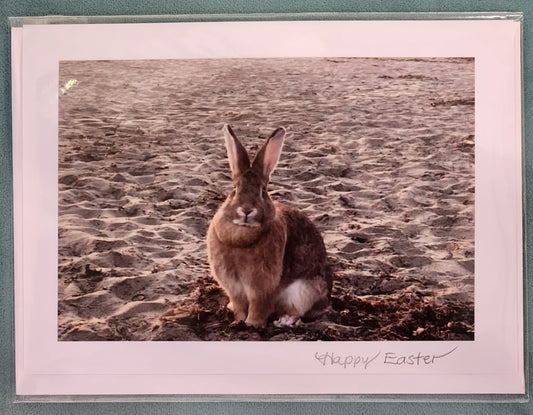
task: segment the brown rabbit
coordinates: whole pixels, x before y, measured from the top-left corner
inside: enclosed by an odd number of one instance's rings
[[[230,126],[226,124],[223,129],[226,147],[230,164],[234,189],[216,213],[210,224],[207,236],[207,251],[212,274],[225,290],[230,300],[228,308],[233,311],[235,322],[243,321],[249,326],[264,327],[270,318],[277,319],[276,325],[289,325],[299,321],[300,317],[310,317],[328,305],[332,284],[332,278],[322,237],[310,220],[302,212],[272,200],[267,192],[270,176],[278,161],[286,132],[284,128],[277,128],[259,151],[251,164],[245,149],[236,137]]]

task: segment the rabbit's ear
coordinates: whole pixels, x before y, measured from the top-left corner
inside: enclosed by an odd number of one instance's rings
[[[271,174],[278,162],[284,141],[286,131],[282,126],[274,131],[262,148],[260,149],[255,158],[253,164],[253,169],[259,169],[259,173],[261,173],[268,184]]]
[[[247,153],[244,147],[239,141],[236,136],[229,124],[224,124],[223,130],[228,157],[233,178],[242,173],[250,168],[250,161]]]

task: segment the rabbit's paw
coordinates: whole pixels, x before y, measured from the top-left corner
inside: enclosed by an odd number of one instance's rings
[[[248,327],[252,327],[256,329],[261,329],[266,327],[266,320],[264,319],[255,319],[248,317],[245,322],[245,323]]]
[[[294,327],[299,325],[302,324],[300,317],[288,315],[283,315],[277,320],[273,321],[274,326],[279,328],[284,327]]]

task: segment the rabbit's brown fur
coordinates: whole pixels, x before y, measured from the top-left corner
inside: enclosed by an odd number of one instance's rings
[[[235,322],[244,321],[249,326],[264,327],[269,318],[288,317],[291,322],[328,304],[332,283],[331,273],[327,263],[326,251],[320,233],[306,216],[297,210],[271,200],[267,192],[270,175],[277,163],[286,131],[281,128],[274,131],[251,164],[244,148],[228,125],[225,125],[224,134],[233,178],[234,190],[219,209],[211,222],[207,237],[208,257],[212,274],[225,290],[230,299],[229,308],[233,310]]]

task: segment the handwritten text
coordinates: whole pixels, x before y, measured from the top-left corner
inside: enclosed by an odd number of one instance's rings
[[[374,356],[344,355],[339,355],[332,352],[320,353],[315,353],[315,358],[324,366],[340,366],[344,368],[354,368],[358,366],[363,367],[367,369],[370,364],[378,358],[381,352],[377,352]]]

